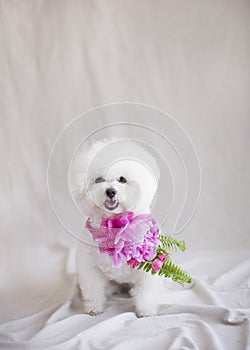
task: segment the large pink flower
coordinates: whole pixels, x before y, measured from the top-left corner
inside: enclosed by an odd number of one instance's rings
[[[113,267],[120,267],[123,261],[127,261],[132,267],[136,267],[138,264],[147,260],[152,260],[156,255],[156,247],[160,242],[158,238],[159,230],[155,219],[149,214],[143,214],[134,217],[134,212],[129,212],[122,215],[117,215],[108,219],[103,219],[99,228],[92,227],[90,220],[87,219],[86,226],[91,233],[94,239],[99,245],[99,249],[101,253],[107,253],[111,258]]]

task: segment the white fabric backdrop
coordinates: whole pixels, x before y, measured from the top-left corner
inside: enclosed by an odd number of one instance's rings
[[[249,235],[250,223],[249,216],[250,194],[249,185],[250,165],[248,157],[250,143],[249,130],[249,30],[249,0],[232,1],[139,1],[90,1],[27,1],[1,0],[0,5],[0,105],[1,127],[0,143],[1,163],[1,253],[0,260],[1,326],[0,347],[4,349],[48,348],[49,344],[64,349],[113,348],[120,349],[130,347],[138,329],[152,329],[151,340],[134,345],[134,349],[149,348],[156,344],[159,349],[220,349],[227,345],[227,349],[245,349],[249,343]],[[51,210],[46,187],[46,172],[49,153],[55,138],[65,125],[82,112],[99,105],[119,101],[131,101],[145,103],[167,110],[185,127],[195,144],[201,160],[203,179],[201,200],[194,219],[181,236],[187,241],[189,249],[183,263],[198,280],[194,289],[185,291],[181,300],[182,305],[197,305],[191,309],[176,306],[180,300],[178,291],[170,298],[174,305],[167,310],[168,298],[163,302],[162,317],[149,320],[135,320],[130,299],[113,298],[106,314],[95,320],[81,314],[81,307],[68,302],[48,321],[50,315],[70,296],[72,275],[65,274],[69,249],[75,243],[60,226]],[[198,325],[203,335],[201,340],[195,330]],[[162,331],[171,328],[167,338]],[[40,311],[27,319],[20,318]],[[18,322],[3,323],[18,318]],[[236,325],[233,332],[228,324]],[[41,335],[34,335],[44,327]]]

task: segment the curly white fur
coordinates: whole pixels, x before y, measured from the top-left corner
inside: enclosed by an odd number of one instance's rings
[[[137,142],[126,140],[105,139],[88,146],[84,145],[78,151],[71,164],[70,179],[71,191],[79,208],[85,216],[98,224],[103,216],[108,217],[116,213],[121,213],[131,210],[136,215],[150,213],[150,209],[156,193],[159,176],[159,170],[155,159]],[[131,268],[125,263],[119,268],[112,268],[111,261],[108,255],[99,253],[97,247],[81,244],[77,248],[76,264],[79,285],[82,293],[86,312],[93,315],[103,312],[107,299],[113,292],[112,281],[119,283],[128,283],[132,288],[132,294],[135,300],[135,308],[138,316],[149,316],[157,314],[157,295],[161,289],[161,278]],[[107,197],[107,191],[110,187],[114,191],[113,198]],[[86,231],[82,234],[89,239],[90,232]],[[119,181],[123,177],[123,181]]]

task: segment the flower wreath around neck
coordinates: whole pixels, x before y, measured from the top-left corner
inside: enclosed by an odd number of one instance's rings
[[[125,261],[132,269],[142,269],[146,272],[156,275],[157,274],[169,278],[183,286],[186,283],[191,284],[192,280],[191,276],[179,266],[172,262],[171,253],[178,250],[185,251],[185,242],[174,239],[170,236],[163,235],[154,217],[150,214],[145,214],[134,216],[134,212],[129,212],[119,215],[115,215],[110,218],[103,218],[99,227],[93,227],[90,218],[86,222],[86,227],[92,235],[93,239],[99,246],[99,252],[108,254],[112,262],[113,268],[119,268]]]

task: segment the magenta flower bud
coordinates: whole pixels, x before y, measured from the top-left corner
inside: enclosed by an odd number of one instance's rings
[[[134,258],[131,258],[131,259],[127,261],[127,264],[131,266],[133,268],[137,267],[140,263],[139,261]]]
[[[152,266],[152,267],[155,272],[158,272],[162,267],[164,263],[164,261],[157,259],[153,261]]]
[[[163,254],[161,255],[157,258],[161,261],[165,262],[167,260],[168,256],[168,254]]]

